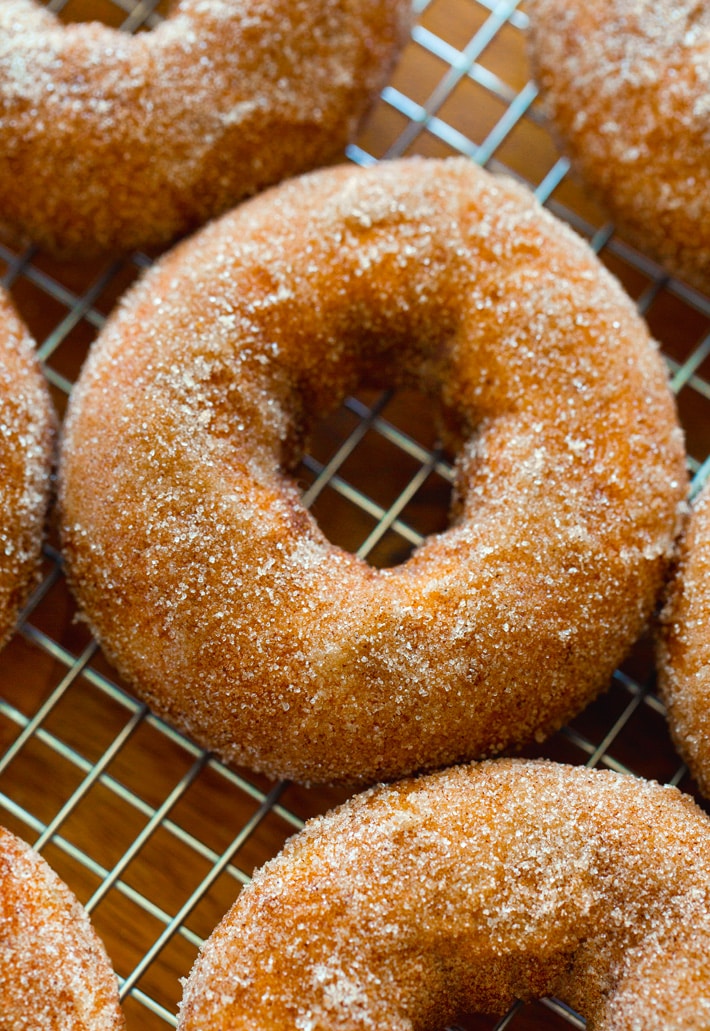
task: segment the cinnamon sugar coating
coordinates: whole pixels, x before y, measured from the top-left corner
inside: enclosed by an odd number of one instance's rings
[[[35,0],[2,0],[0,7],[0,213],[5,230],[61,255],[84,255],[164,245],[252,193],[283,178],[338,159],[384,84],[409,33],[408,0],[184,0],[175,1],[166,19],[153,30],[132,36],[98,23],[63,23]]]
[[[610,772],[521,760],[495,760],[372,789],[308,824],[254,878],[202,948],[184,989],[178,1031],[381,1031],[436,1031],[470,1012],[502,1013],[515,999],[555,994],[587,1017],[589,1031],[704,1031],[710,1024],[710,823],[706,815],[678,790]]]
[[[4,291],[0,291],[0,647],[5,644],[13,629],[20,609],[37,574],[49,492],[54,430],[54,419],[46,383],[35,361],[34,344]]]
[[[697,498],[679,548],[678,565],[668,591],[667,603],[662,613],[658,639],[659,689],[667,707],[669,724],[674,741],[705,795],[710,797],[710,483]]]
[[[93,348],[71,399],[64,438],[60,493],[63,547],[69,579],[85,617],[123,677],[161,714],[229,762],[308,782],[369,782],[501,751],[552,732],[600,691],[653,612],[686,489],[683,445],[662,361],[633,305],[581,239],[539,207],[529,192],[464,160],[411,160],[362,169],[345,166],[305,176],[250,201],[166,255],[124,299]],[[379,570],[328,542],[302,503],[289,472],[310,426],[362,381],[417,387],[440,409],[443,434],[458,448],[456,493],[449,530],[429,538],[399,567]]]
[[[117,982],[102,944],[96,934],[85,911],[69,889],[51,869],[43,858],[7,830],[0,828],[0,1025],[4,1031],[119,1031],[125,1025],[118,1001]]]
[[[704,0],[544,0],[530,3],[532,58],[535,73],[543,92],[547,111],[562,146],[586,183],[592,188],[627,238],[700,290],[710,292],[710,7]]]

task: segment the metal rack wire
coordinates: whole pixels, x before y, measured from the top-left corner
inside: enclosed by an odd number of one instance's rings
[[[46,548],[45,576],[27,607],[16,635],[0,656],[0,821],[36,846],[85,903],[118,971],[130,1031],[154,1031],[174,1025],[181,984],[200,945],[252,873],[308,817],[344,797],[342,792],[306,790],[227,769],[165,725],[125,691],[76,616],[55,547]],[[621,240],[577,184],[549,140],[525,60],[526,11],[520,0],[415,0],[416,24],[402,63],[348,157],[362,164],[404,154],[460,154],[526,181],[541,200],[587,238],[631,293],[663,346],[687,437],[691,470],[699,483],[710,461],[710,299],[665,277],[654,263]],[[301,469],[305,498],[333,538],[377,564],[396,562],[428,533],[444,524],[452,471],[426,427],[412,428],[405,399],[364,394],[351,398],[320,432]],[[141,253],[104,267],[61,266],[32,249],[19,253],[0,243],[0,272],[34,333],[60,413],[88,348],[118,296],[149,262]],[[556,759],[628,770],[693,789],[668,739],[647,643],[641,642],[603,697],[537,752]],[[531,1006],[516,1006],[500,1021],[472,1017],[467,1028],[581,1028],[584,1022],[555,999]],[[129,31],[154,24],[158,0],[95,0],[99,15]],[[50,0],[48,6],[71,17],[74,0]],[[386,460],[399,474],[371,478]]]

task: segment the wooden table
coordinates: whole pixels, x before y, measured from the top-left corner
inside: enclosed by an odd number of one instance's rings
[[[0,657],[0,821],[37,846],[88,907],[120,975],[129,1031],[156,1031],[174,1025],[181,978],[188,972],[197,950],[254,869],[275,852],[304,819],[345,797],[346,791],[301,789],[226,769],[149,714],[120,684],[81,623],[63,580],[57,550],[49,542],[43,580],[18,631]],[[511,0],[418,0],[414,35],[393,78],[348,157],[358,163],[403,154],[444,155],[460,153],[529,182],[545,202],[591,241],[637,302],[667,355],[694,476],[710,456],[710,300],[664,278],[658,267],[614,235],[603,213],[572,178],[548,135],[525,58],[526,5]],[[320,431],[300,472],[305,487],[319,482],[313,509],[330,538],[381,566],[400,562],[420,536],[445,526],[451,480],[445,465],[424,474],[436,442],[433,428],[423,424],[417,397],[361,395],[352,399]],[[60,414],[87,350],[117,298],[148,262],[141,254],[107,265],[62,265],[35,251],[19,252],[0,244],[0,272],[36,337]],[[536,753],[563,760],[629,770],[694,790],[670,743],[661,706],[654,693],[653,665],[647,640],[640,643],[603,697]],[[467,1028],[559,1028],[583,1026],[553,1000],[515,1009],[499,1025],[491,1018],[470,1018]],[[98,17],[117,25],[137,4],[132,0],[68,0],[63,17]],[[342,445],[342,463],[318,480],[319,472]],[[364,421],[368,431],[355,443]]]

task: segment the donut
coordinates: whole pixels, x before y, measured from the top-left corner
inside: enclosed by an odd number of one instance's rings
[[[54,432],[54,418],[47,386],[35,360],[34,343],[16,312],[8,295],[0,289],[0,489],[2,500],[0,507],[0,648],[6,643],[14,628],[18,614],[38,573],[43,532],[50,491],[50,478]]]
[[[604,206],[627,239],[663,264],[670,272],[705,292],[710,292],[710,26],[710,5],[702,0],[558,0],[534,0],[530,7],[532,65],[554,133],[580,176]]]
[[[658,683],[661,696],[666,706],[670,729],[674,742],[704,794],[710,797],[710,480],[697,497],[686,530],[680,542],[677,567],[668,589],[667,602],[661,615],[657,639]]]
[[[342,166],[309,174],[252,199],[163,257],[122,301],[95,343],[74,389],[65,426],[59,485],[63,555],[80,611],[125,681],[161,715],[228,762],[304,782],[362,784],[500,751],[552,732],[601,690],[655,608],[687,486],[683,443],[660,354],[630,301],[581,240],[538,206],[529,191],[463,160],[411,159],[365,168]],[[291,471],[312,426],[360,383],[414,387],[441,412],[442,435],[459,456],[451,526],[428,538],[399,566],[380,570],[329,542],[303,505]]]
[[[0,827],[0,1025],[4,1031],[117,1031],[125,1026],[118,999],[117,982],[104,949],[84,909],[70,890],[41,856],[8,830]]]
[[[35,0],[2,0],[0,7],[0,221],[12,239],[33,242],[61,257],[84,257],[139,248],[158,248],[269,184],[339,158],[386,81],[408,36],[409,0],[177,0],[157,28],[133,36],[99,23],[63,23]]]
[[[259,871],[203,946],[184,987],[178,1031],[287,1031],[360,1031],[377,1028],[435,1031],[471,1012],[503,1013],[514,1000],[556,995],[587,1017],[589,1031],[699,1031],[710,1023],[710,823],[706,815],[683,793],[626,775],[540,761],[499,758],[367,790],[322,817],[315,818]]]

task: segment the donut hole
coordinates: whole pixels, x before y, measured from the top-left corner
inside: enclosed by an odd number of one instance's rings
[[[309,434],[308,449],[295,471],[305,504],[330,542],[361,557],[376,569],[395,566],[405,562],[418,542],[427,535],[444,531],[448,526],[452,492],[452,454],[440,447],[433,401],[415,388],[386,391],[362,389],[346,399],[334,413],[318,421]]]
[[[154,24],[156,15],[161,16],[167,15],[170,5],[169,0],[134,0],[133,9],[127,11],[125,7],[114,0],[49,0],[45,0],[47,8],[55,13],[63,23],[99,22],[109,27],[129,31],[148,29]]]

